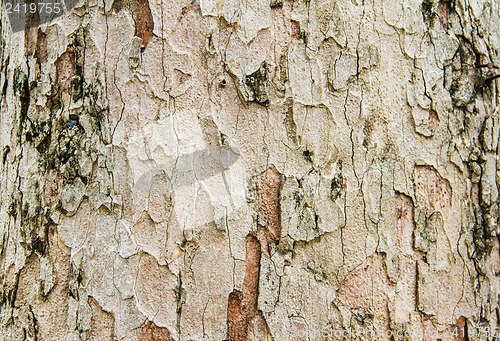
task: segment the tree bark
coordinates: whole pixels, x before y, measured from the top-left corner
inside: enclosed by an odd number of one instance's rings
[[[327,0],[150,0],[83,0],[68,7],[65,14],[47,23],[41,13],[28,17],[23,31],[16,31],[2,6],[0,45],[0,148],[2,155],[0,186],[0,339],[6,340],[366,340],[376,336],[381,340],[490,340],[497,336],[500,262],[499,230],[500,2],[456,0],[397,1]]]

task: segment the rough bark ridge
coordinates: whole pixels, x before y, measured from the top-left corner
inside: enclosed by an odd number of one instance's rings
[[[499,325],[499,141],[500,7],[498,0],[473,1],[251,0],[121,0],[109,1],[83,0],[67,14],[39,27],[36,14],[29,19],[25,32],[12,32],[2,6],[0,26],[0,148],[2,155],[0,186],[0,340],[221,340],[228,337],[232,307],[241,313],[246,291],[253,312],[243,316],[246,338],[253,340],[339,340],[360,327],[386,336],[398,332],[409,340],[486,340]],[[274,188],[279,173],[280,202],[269,197],[269,211],[262,207],[264,188]],[[268,182],[260,182],[262,172],[268,172]]]

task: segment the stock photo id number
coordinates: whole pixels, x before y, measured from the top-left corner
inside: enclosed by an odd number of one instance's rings
[[[29,0],[25,1],[21,0],[4,0],[2,3],[3,10],[7,15],[13,33],[21,31],[28,27],[35,27],[52,21],[66,13],[73,7],[75,6],[78,0]]]

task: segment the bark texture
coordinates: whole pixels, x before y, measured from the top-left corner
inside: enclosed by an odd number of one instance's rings
[[[82,0],[65,15],[39,26],[36,16],[31,16],[24,32],[13,33],[3,6],[1,11],[0,62],[0,340],[368,340],[366,335],[353,335],[355,331],[376,332],[385,340],[491,340],[499,324],[499,144],[500,4],[498,0],[382,0]]]

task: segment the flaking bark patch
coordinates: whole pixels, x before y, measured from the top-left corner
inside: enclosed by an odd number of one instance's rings
[[[265,63],[263,63],[260,68],[250,75],[245,77],[245,84],[250,94],[250,99],[254,101],[263,106],[268,106],[270,103],[268,95],[268,85],[267,72]]]
[[[57,82],[60,89],[65,89],[69,87],[71,83],[71,79],[75,74],[76,67],[75,69],[76,57],[74,51],[73,46],[70,45],[64,53],[58,58],[56,62],[57,78]]]
[[[47,43],[46,34],[38,28],[38,35],[36,44],[36,48],[35,55],[37,59],[38,63],[40,63],[46,60],[47,58]]]
[[[172,338],[170,333],[168,329],[156,326],[153,322],[149,321],[148,321],[144,327],[142,329],[141,341],[173,341],[174,339]]]
[[[148,0],[138,0],[136,12],[136,19],[135,36],[140,37],[142,41],[143,46],[146,47],[151,39],[153,33],[154,25],[153,18]]]
[[[438,5],[439,18],[444,29],[446,30],[448,27],[450,13],[452,9],[452,2],[449,0],[441,0]]]
[[[426,215],[430,216],[433,212],[448,209],[451,205],[451,201],[452,191],[449,182],[441,177],[437,171],[432,166],[416,166],[414,172],[416,198],[419,203],[423,205]]]
[[[261,249],[259,241],[255,237],[248,235],[246,241],[246,265],[245,276],[243,284],[243,292],[236,290],[230,293],[228,302],[227,319],[227,341],[242,341],[247,340],[247,337],[249,324],[256,312],[258,301],[258,293],[260,274],[260,269]]]
[[[260,276],[260,263],[262,251],[269,257],[269,242],[278,243],[281,236],[281,218],[280,195],[282,183],[282,176],[277,170],[275,166],[271,164],[268,169],[259,176],[257,183],[257,191],[259,202],[259,212],[263,215],[266,222],[266,227],[259,225],[257,238],[251,235],[247,236],[246,243],[246,266],[245,275],[242,292],[235,290],[229,294],[227,316],[227,341],[242,341],[247,339],[249,325],[257,310],[259,292],[258,292]]]
[[[464,341],[468,340],[468,336],[466,335],[467,331],[467,320],[465,316],[460,316],[454,326],[455,329],[454,332],[456,334],[455,341]]]
[[[54,169],[50,169],[46,175],[44,193],[44,202],[45,206],[50,207],[59,202],[62,182],[62,178],[60,172]]]
[[[31,56],[36,50],[37,46],[39,15],[37,10],[35,13],[30,13],[27,19],[25,31],[25,37],[26,55]],[[29,0],[26,4],[28,9],[31,6],[29,5],[35,2],[33,0]]]
[[[278,171],[274,165],[270,165],[267,170],[260,175],[257,184],[257,190],[259,201],[259,211],[263,216],[266,222],[266,227],[259,225],[258,232],[258,238],[264,253],[269,256],[269,244],[273,243],[277,244],[281,236],[281,212],[280,199],[281,189],[283,181],[282,176]]]

